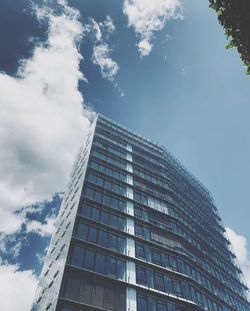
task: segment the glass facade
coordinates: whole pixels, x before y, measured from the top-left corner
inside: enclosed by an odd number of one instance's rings
[[[250,305],[247,299],[247,288],[241,278],[241,272],[236,263],[234,254],[229,249],[229,242],[224,235],[224,229],[211,195],[205,187],[194,177],[164,148],[126,129],[103,116],[98,115],[93,123],[86,141],[78,152],[60,210],[57,222],[57,229],[51,241],[34,302],[32,311],[83,311],[88,310],[139,311],[189,311],[193,310],[222,311],[250,311]]]

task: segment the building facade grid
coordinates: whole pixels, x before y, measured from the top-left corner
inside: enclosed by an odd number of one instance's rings
[[[142,311],[183,311],[196,310],[219,311],[250,311],[250,305],[247,299],[247,286],[242,282],[241,272],[229,247],[229,242],[224,235],[225,231],[210,192],[195,178],[163,147],[119,125],[99,114],[93,122],[86,140],[77,155],[57,220],[56,231],[52,238],[39,283],[32,311],[83,311],[87,310]]]

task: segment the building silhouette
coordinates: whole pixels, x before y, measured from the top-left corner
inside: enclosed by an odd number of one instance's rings
[[[247,299],[247,288],[241,280],[241,272],[235,262],[235,257],[229,248],[229,242],[224,235],[225,231],[211,195],[201,183],[194,177],[163,147],[115,123],[99,114],[93,122],[85,143],[78,152],[61,206],[56,225],[56,231],[52,238],[42,272],[32,310],[37,311],[99,311],[103,310],[126,311],[185,311],[189,310],[228,311],[250,311],[250,305]]]

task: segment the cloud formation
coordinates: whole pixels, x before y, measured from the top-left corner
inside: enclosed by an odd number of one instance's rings
[[[28,221],[26,227],[27,233],[31,233],[32,232],[37,234],[41,236],[42,237],[50,237],[53,233],[55,229],[55,223],[56,219],[53,215],[52,217],[48,217],[45,221],[45,223],[42,223],[36,220]]]
[[[44,200],[50,200],[53,194],[64,188],[75,153],[86,133],[90,123],[89,119],[92,113],[89,109],[83,106],[83,98],[78,89],[78,81],[85,79],[79,68],[82,57],[78,50],[78,46],[82,39],[83,27],[78,19],[78,11],[67,6],[64,1],[57,1],[61,14],[55,14],[47,8],[41,8],[36,10],[39,18],[48,21],[48,41],[36,47],[31,58],[21,61],[16,76],[11,76],[5,73],[0,73],[0,100],[1,104],[0,125],[0,163],[0,233],[12,234],[19,230],[24,220],[25,213],[15,213],[19,208]]]
[[[0,302],[1,310],[8,311],[12,311],[16,310],[21,311],[25,311],[30,310],[38,281],[36,277],[31,270],[19,271],[19,267],[16,265],[0,265],[0,273],[1,277],[0,288]]]
[[[181,0],[159,0],[155,1],[149,0],[125,0],[124,3],[123,10],[124,14],[128,17],[128,23],[129,27],[132,27],[139,38],[139,42],[137,44],[138,50],[141,57],[148,55],[151,51],[153,46],[152,42],[151,42],[154,36],[154,33],[163,29],[168,21],[172,19],[183,19]]]
[[[112,19],[108,15],[103,22],[98,23],[93,19],[91,19],[92,28],[95,34],[95,44],[93,48],[93,54],[92,59],[94,64],[100,67],[102,77],[111,81],[114,81],[114,78],[118,72],[119,68],[118,64],[110,57],[112,51],[107,42],[109,36],[115,29]]]
[[[250,259],[247,247],[247,240],[244,236],[240,235],[239,235],[231,229],[227,227],[226,230],[226,234],[229,239],[231,243],[232,249],[234,252],[238,260],[238,262],[242,270],[244,277],[249,288],[250,288]]]

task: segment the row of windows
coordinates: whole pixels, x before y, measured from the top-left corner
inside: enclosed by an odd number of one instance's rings
[[[98,252],[84,247],[78,246],[74,246],[72,250],[72,254],[70,257],[70,263],[71,265],[87,269],[116,279],[125,280],[125,261],[119,259],[115,257]]]
[[[124,213],[126,210],[126,201],[107,194],[95,189],[90,187],[91,186],[86,186],[84,190],[84,196],[89,199],[94,201],[100,204],[102,204],[114,209],[123,211]]]
[[[106,126],[101,126],[98,124],[96,128],[96,134],[103,136],[104,138],[108,138],[117,143],[121,145],[122,146],[126,147],[127,145],[127,140],[125,140],[119,136],[115,135],[117,134],[108,130]]]
[[[187,311],[189,310],[184,307],[170,302],[168,302],[162,299],[154,297],[154,296],[146,294],[139,292],[137,292],[137,311]]]
[[[214,291],[213,287],[210,281],[204,275],[194,268],[188,263],[186,261],[179,257],[167,254],[164,252],[151,248],[148,246],[138,242],[137,241],[135,245],[136,257],[137,257],[153,263],[160,266],[165,267],[189,276],[196,280],[197,282],[201,284],[209,290]]]
[[[136,266],[136,277],[137,283],[161,291],[174,294],[190,300],[204,307],[208,307],[209,311],[229,311],[230,309],[224,306],[223,307],[219,304],[211,299],[211,298],[200,291],[195,287],[184,281],[176,279],[170,276],[165,273],[158,272],[145,268],[141,266]],[[241,301],[230,295],[225,291],[221,291],[217,288],[214,293],[227,303],[230,305],[236,306],[237,310],[242,311],[247,311],[248,307],[242,304]]]
[[[192,301],[204,307],[207,305],[210,311],[223,311],[222,307],[216,302],[211,300],[211,299],[189,284],[183,281],[174,278],[170,276],[165,273],[156,272],[145,268],[141,266],[136,266],[136,280],[138,284],[141,284],[160,291],[174,294],[175,295]]]
[[[90,182],[106,189],[116,193],[120,195],[126,196],[127,192],[127,190],[126,186],[124,186],[118,183],[112,182],[104,177],[99,176],[93,173],[88,172],[86,180],[87,179]]]
[[[93,156],[94,156],[108,163],[124,170],[128,169],[127,168],[127,162],[124,160],[120,159],[116,159],[105,154],[98,150],[96,149],[98,148],[93,148],[92,151]]]
[[[138,146],[139,148],[149,152],[150,154],[154,154],[161,157],[162,153],[160,147],[157,147],[150,142],[127,131],[124,134],[124,130],[120,128],[105,120],[101,120],[101,124],[100,122],[97,127],[99,133],[101,133],[105,136],[109,137],[125,146],[126,146],[128,140],[134,146]],[[116,135],[118,134],[119,136]]]
[[[163,213],[168,214],[168,208],[167,204],[160,201],[150,196],[138,191],[134,191],[134,199],[135,201],[150,207],[159,211]]]
[[[66,283],[64,287],[64,291],[63,295],[65,298],[96,307],[104,308],[105,310],[120,311],[126,311],[126,294],[125,287],[114,283],[110,281],[108,282],[96,276],[90,276],[86,274],[80,277],[76,275],[68,276]]]
[[[80,214],[85,217],[110,226],[114,228],[116,228],[122,231],[125,231],[126,227],[126,218],[119,216],[116,215],[110,212],[103,208],[98,208],[85,203],[80,208]]]
[[[150,210],[150,216],[148,210],[144,208],[136,206],[135,209],[135,216],[145,221],[152,221],[152,216],[154,221],[156,221],[163,224],[163,225],[168,227],[171,231],[177,234],[181,235],[188,241],[201,251],[202,248],[207,251],[207,248],[201,247],[200,243],[195,239],[185,230],[180,226],[176,224],[171,222],[164,217],[164,215],[157,215]],[[239,286],[229,278],[225,276],[220,272],[218,272],[208,263],[211,268],[210,270],[207,269],[207,271],[211,270],[214,276],[218,278],[229,286],[235,290],[236,289],[238,293],[242,294],[241,286]],[[198,231],[195,227],[183,220],[183,217],[177,212],[170,207],[168,207],[168,211],[170,216],[177,218],[181,221],[183,221],[188,228],[193,231],[196,236],[202,237],[202,234],[200,230]],[[230,270],[232,272],[230,268],[221,260],[214,256],[214,261],[223,269],[226,271]],[[212,247],[219,251],[218,247],[210,239],[209,243]],[[206,241],[206,245],[207,243],[209,241]],[[206,237],[207,239],[207,234]]]
[[[77,227],[76,234],[76,235],[79,239],[87,241],[101,246],[110,249],[119,253],[124,254],[125,252],[126,243],[126,239],[118,234],[99,229],[93,226],[88,225],[84,223],[79,222]]]
[[[187,251],[183,247],[180,242],[171,237],[167,237],[166,235],[154,230],[154,229],[150,230],[149,227],[140,223],[135,223],[135,235],[143,238],[146,240],[150,240],[171,249],[183,252],[185,253]],[[237,286],[235,282],[231,279],[225,276],[212,267],[210,263],[203,261],[203,267],[210,273],[211,273],[233,290],[240,295],[242,295],[242,291],[241,287]],[[199,281],[200,279],[201,278],[196,279]],[[216,275],[215,276],[215,271],[216,271]],[[217,292],[219,292],[218,289]],[[221,296],[223,295],[222,293]],[[227,298],[230,299],[232,298]]]
[[[105,151],[112,153],[118,156],[126,159],[127,157],[127,151],[122,148],[117,146],[118,145],[113,144],[110,140],[108,144],[107,141],[108,139],[105,137],[101,139],[99,137],[95,137],[94,144],[95,145],[101,148],[105,149]],[[111,145],[110,143],[112,143],[112,147]]]
[[[135,223],[135,235],[143,238],[146,240],[150,240],[155,242],[158,244],[163,245],[166,247],[176,249],[182,249],[182,245],[175,239],[171,237],[167,237],[167,235],[159,232],[152,229],[153,230],[149,230],[149,227],[140,223]]]
[[[155,222],[161,225],[165,228],[174,233],[180,235],[185,238],[185,240],[192,244],[193,245],[200,250],[204,249],[207,250],[206,248],[202,247],[201,246],[199,242],[195,239],[185,230],[184,231],[182,227],[175,223],[170,221],[170,220],[163,215],[158,214],[153,211],[143,209],[137,206],[136,208],[135,206],[135,216],[144,220],[144,221]]]
[[[143,157],[139,156],[135,154],[133,154],[133,163],[141,166],[144,167],[149,170],[154,174],[160,175],[164,177],[167,177],[165,168],[157,162],[157,163],[151,160],[149,160]]]
[[[135,165],[133,172],[135,175],[140,177],[154,184],[161,186],[165,188],[169,188],[167,183],[163,180],[158,177],[155,177],[158,175],[154,174],[155,175],[151,174],[144,169],[140,168],[136,166]]]
[[[119,180],[126,182],[127,178],[126,174],[116,170],[110,168],[102,164],[95,160],[91,160],[89,163],[89,166],[97,171],[98,171],[108,176],[110,176]]]

